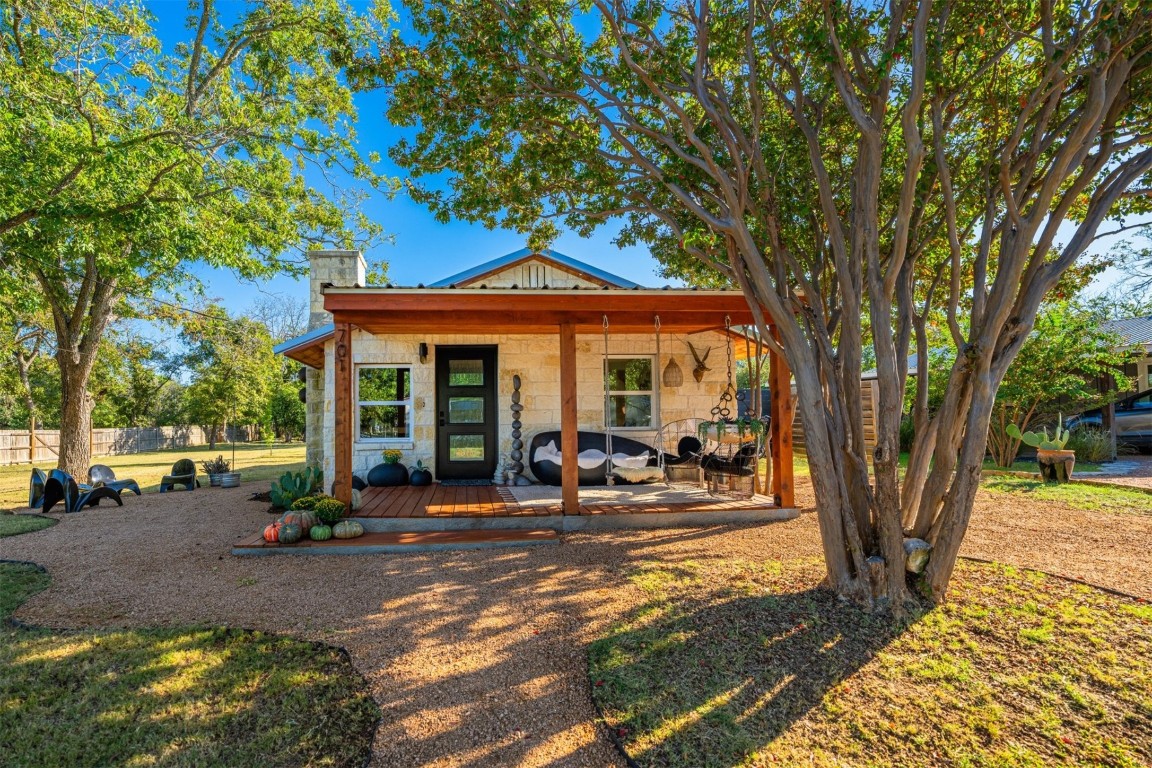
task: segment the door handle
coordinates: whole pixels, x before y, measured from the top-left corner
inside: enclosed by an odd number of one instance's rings
[[[445,412],[440,411],[438,415],[439,421],[439,426],[442,427],[446,426]]]

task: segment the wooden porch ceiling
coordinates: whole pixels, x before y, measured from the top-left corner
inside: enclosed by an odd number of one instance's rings
[[[558,290],[482,290],[356,289],[352,291],[333,290],[325,294],[325,308],[332,313],[336,322],[346,322],[373,333],[417,333],[452,332],[556,334],[561,325],[572,325],[577,333],[598,333],[603,331],[603,317],[607,316],[611,333],[653,333],[655,316],[660,318],[662,331],[684,333],[723,329],[726,315],[733,326],[753,324],[754,320],[742,293],[726,291]]]

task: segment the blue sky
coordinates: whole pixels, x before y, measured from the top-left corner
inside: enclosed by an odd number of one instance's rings
[[[527,246],[525,235],[504,230],[492,230],[465,222],[438,223],[427,209],[401,194],[391,200],[376,192],[361,209],[384,228],[393,241],[364,253],[367,260],[381,259],[389,262],[389,277],[394,284],[408,285],[428,283]],[[562,236],[551,246],[556,250],[643,285],[660,286],[671,282],[658,276],[659,266],[645,246],[621,249],[611,243],[615,228],[605,227],[588,240],[571,233]],[[203,267],[196,270],[205,284],[207,297],[220,299],[231,312],[241,313],[248,309],[258,293],[307,298],[307,280],[283,276],[256,284],[239,282],[231,272]],[[388,101],[382,92],[357,94],[355,101],[359,111],[358,135],[361,153],[379,152],[383,158],[376,171],[392,176],[402,176],[403,172],[387,159],[387,150],[401,134],[383,118]],[[189,12],[186,0],[151,0],[146,4],[156,17],[158,34],[166,48],[191,37],[184,25]],[[367,1],[352,3],[359,8],[367,7]]]
[[[393,241],[364,254],[368,260],[388,260],[390,281],[402,285],[428,283],[525,246],[525,236],[505,230],[489,231],[482,226],[464,222],[438,223],[426,208],[401,194],[390,200],[378,192],[362,206],[365,213],[382,226]],[[552,244],[556,250],[643,285],[658,286],[671,282],[658,275],[659,265],[644,246],[621,249],[611,243],[615,228],[607,225],[587,240],[569,232]],[[198,271],[209,298],[220,299],[233,314],[246,312],[260,293],[303,298],[307,297],[307,280],[283,276],[257,284],[239,282],[231,272],[201,267]],[[359,93],[355,99],[359,112],[358,137],[362,153],[377,152],[384,158],[377,171],[394,177],[404,174],[387,159],[387,150],[402,133],[385,120],[386,97],[383,92]],[[147,0],[147,5],[157,18],[158,33],[166,48],[190,37],[184,25],[188,12],[187,0]],[[1095,293],[1109,289],[1125,276],[1114,268],[1105,273],[1092,288]],[[1092,251],[1105,252],[1118,238],[1094,244]],[[352,0],[358,8],[368,7],[368,0]],[[221,7],[239,9],[242,4],[224,2]],[[1113,228],[1106,224],[1101,231]]]

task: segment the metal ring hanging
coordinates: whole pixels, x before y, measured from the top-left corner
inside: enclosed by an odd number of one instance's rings
[[[731,406],[736,403],[738,399],[733,374],[733,347],[731,333],[731,323],[730,316],[725,315],[725,329],[727,356],[727,386],[720,396],[716,406],[711,409],[711,414],[715,420],[731,421],[732,417]]]

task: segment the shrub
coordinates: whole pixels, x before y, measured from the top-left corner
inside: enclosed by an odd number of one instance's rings
[[[326,498],[330,498],[322,494],[316,494],[303,497],[292,503],[291,508],[294,511],[315,510],[316,504]]]
[[[345,507],[344,503],[335,498],[327,497],[318,497],[313,510],[321,522],[327,525],[331,525],[339,521],[343,518],[345,511]]]
[[[230,462],[220,455],[214,459],[202,461],[201,463],[203,471],[208,475],[229,473],[230,469]]]
[[[1097,463],[1111,459],[1111,448],[1109,432],[1100,429],[1089,427],[1083,427],[1072,432],[1068,442],[1066,448],[1074,451],[1078,460],[1088,462]]]
[[[915,436],[915,426],[913,417],[909,413],[902,416],[899,428],[899,450],[904,453],[910,452]]]

